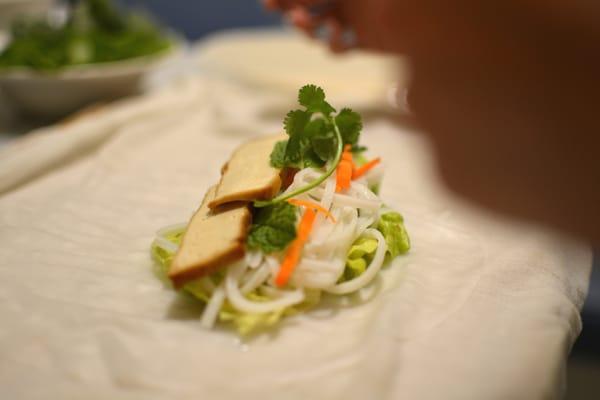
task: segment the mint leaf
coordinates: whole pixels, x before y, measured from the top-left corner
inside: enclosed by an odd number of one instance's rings
[[[296,222],[297,216],[296,211],[296,207],[286,202],[282,202],[265,207],[256,209],[254,216],[254,220],[247,239],[247,247],[250,249],[258,249],[266,253],[270,253],[282,250],[296,237]]]
[[[270,165],[275,168],[280,168],[280,169],[285,167],[285,154],[286,148],[288,141],[284,140],[276,143],[274,148],[270,156]]]
[[[321,112],[324,116],[328,116],[333,112],[335,112],[335,110],[330,104],[325,101],[325,94],[322,88],[312,84],[304,86],[300,89],[298,98],[298,102],[305,107],[306,107],[307,111],[315,113],[316,112]]]
[[[348,108],[343,108],[335,118],[336,123],[339,129],[343,139],[344,144],[349,144],[353,145],[357,143],[360,133],[362,129],[362,121],[360,115],[352,110]]]

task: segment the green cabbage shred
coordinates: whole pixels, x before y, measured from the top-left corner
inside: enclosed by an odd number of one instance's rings
[[[387,212],[382,214],[378,223],[376,229],[380,231],[386,240],[387,248],[385,264],[389,264],[396,257],[407,252],[410,248],[410,240],[404,225],[404,220],[401,214],[397,212]],[[340,283],[354,279],[364,273],[374,256],[378,244],[377,240],[370,237],[359,237],[353,244],[350,249],[347,256],[344,272],[338,283]]]
[[[389,262],[398,256],[407,252],[410,248],[410,239],[407,231],[404,225],[404,218],[399,212],[387,212],[382,214],[378,223],[377,228],[382,234],[386,241],[388,247],[386,257]]]

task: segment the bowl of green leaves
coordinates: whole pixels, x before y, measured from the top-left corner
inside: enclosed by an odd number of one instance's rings
[[[13,23],[8,43],[0,53],[0,88],[16,108],[28,114],[48,118],[59,118],[92,103],[105,102],[139,92],[145,76],[173,53],[178,46],[174,36],[166,32],[149,18],[139,13],[127,13],[118,9],[108,0],[82,0],[72,7],[65,21],[60,22],[39,18],[18,20]]]

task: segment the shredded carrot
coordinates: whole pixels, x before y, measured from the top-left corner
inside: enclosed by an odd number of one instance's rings
[[[316,213],[312,208],[307,208],[304,213],[300,222],[298,229],[297,237],[304,242],[307,240],[310,233],[312,229],[313,224],[316,217]]]
[[[300,222],[296,239],[292,243],[288,248],[275,280],[277,286],[281,287],[286,285],[298,262],[304,245],[310,234],[317,213],[311,208],[306,208],[303,216]]]
[[[295,239],[289,247],[287,251],[284,259],[280,266],[279,271],[275,279],[275,283],[278,287],[282,287],[286,285],[295,267],[299,260],[303,244],[299,239]]]
[[[342,157],[338,165],[336,172],[336,192],[348,189],[350,186],[354,168],[354,165],[350,145],[346,145],[342,154]]]
[[[355,169],[354,170],[352,174],[352,179],[358,179],[382,161],[379,157],[374,159]]]
[[[305,200],[295,199],[290,199],[289,198],[288,203],[298,206],[302,206],[307,208],[311,208],[314,210],[322,213],[333,222],[335,223],[336,221],[334,216],[326,209],[320,205],[320,204]]]

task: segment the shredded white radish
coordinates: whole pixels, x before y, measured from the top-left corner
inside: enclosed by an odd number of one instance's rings
[[[219,311],[223,304],[226,297],[226,293],[222,283],[220,286],[216,288],[205,308],[200,321],[200,325],[204,328],[211,329],[214,325],[218,316]]]
[[[248,279],[241,288],[241,292],[244,294],[248,294],[256,289],[266,281],[271,274],[271,271],[269,267],[265,262],[260,267],[250,271],[250,275]]]
[[[268,296],[272,298],[278,298],[286,294],[287,291],[282,290],[274,288],[274,287],[266,285],[262,285],[259,290],[260,290],[261,294]]]
[[[156,236],[161,237],[166,237],[168,236],[185,230],[187,226],[187,223],[178,223],[180,224],[175,224],[167,226],[161,229],[156,232]]]
[[[178,245],[168,240],[161,236],[157,236],[155,239],[153,244],[158,247],[163,249],[169,252],[176,253],[178,249]]]
[[[379,200],[370,200],[353,197],[343,194],[335,193],[333,200],[334,204],[338,206],[343,206],[352,207],[360,209],[365,209],[374,211],[378,210],[381,206],[382,202]]]
[[[292,283],[297,286],[314,289],[323,289],[335,284],[344,270],[345,264],[345,260],[341,259],[336,259],[325,261],[312,259],[304,257],[297,266],[292,277]]]
[[[336,187],[336,173],[334,172],[326,181],[324,191],[319,203],[325,210],[330,210],[332,203]],[[332,221],[326,217],[323,213],[319,213],[316,218],[314,225],[318,227],[324,223],[328,223],[331,227]]]
[[[305,297],[303,289],[297,289],[293,291],[288,291],[280,297],[274,300],[261,302],[252,301],[248,299],[243,295],[238,286],[240,277],[244,272],[247,266],[242,263],[237,263],[229,267],[225,280],[225,288],[228,301],[237,309],[244,312],[253,313],[266,313],[276,311],[302,302]]]
[[[245,257],[245,261],[247,265],[251,268],[257,268],[261,265],[264,256],[262,252],[257,250],[253,250],[251,251],[246,251]]]
[[[345,294],[354,292],[369,284],[382,267],[387,249],[387,245],[383,236],[377,229],[367,229],[364,234],[374,238],[378,241],[378,246],[374,256],[371,262],[363,273],[354,279],[326,288],[325,291],[335,294]]]
[[[265,257],[265,262],[268,266],[271,272],[271,276],[275,277],[279,270],[280,264],[279,260],[273,256],[271,255]]]

